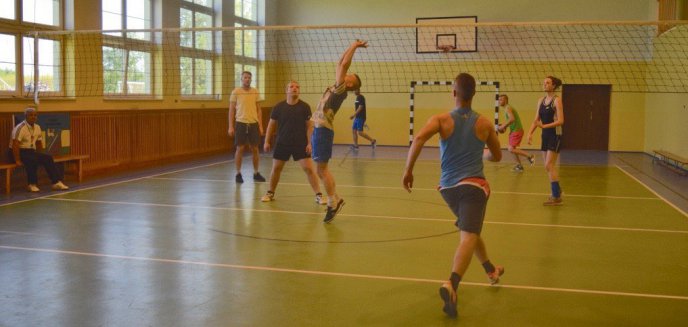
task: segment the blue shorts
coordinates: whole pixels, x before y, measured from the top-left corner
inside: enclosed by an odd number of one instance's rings
[[[358,118],[354,118],[353,123],[352,129],[358,131],[363,131],[363,130],[365,123],[365,119]]]
[[[333,145],[334,131],[323,127],[318,128],[314,128],[312,136],[312,159],[316,162],[320,162],[327,163],[332,156],[332,149]]]
[[[440,192],[446,203],[457,218],[455,224],[460,230],[480,235],[483,225],[488,197],[483,189],[473,185],[461,184],[455,187],[441,189]]]

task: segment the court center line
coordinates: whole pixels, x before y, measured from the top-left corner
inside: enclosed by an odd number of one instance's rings
[[[11,250],[57,254],[70,255],[127,260],[185,265],[194,265],[198,266],[244,270],[290,273],[309,275],[341,277],[365,279],[429,283],[440,284],[446,281],[422,278],[346,273],[284,268],[218,263],[196,261],[141,257],[74,251],[39,248],[32,248],[0,245],[1,249]],[[607,291],[534,286],[502,284],[495,286],[485,283],[461,282],[465,285],[487,287],[496,287],[512,289],[587,294],[616,296],[650,298],[655,299],[666,299],[688,301],[688,296],[682,296],[658,294]]]
[[[245,208],[221,207],[171,204],[144,203],[138,202],[112,201],[96,200],[53,198],[45,198],[42,200],[91,203],[104,204],[128,205],[151,206],[175,208],[221,210],[253,212],[278,213],[300,215],[311,215],[322,216],[324,212],[312,212],[294,211],[263,209]],[[604,230],[613,231],[646,232],[677,234],[688,234],[687,230],[673,230],[651,229],[612,227],[569,225],[538,224],[492,221],[485,221],[484,224],[505,225],[531,227],[559,228],[570,229]],[[338,216],[343,217],[368,218],[372,218],[396,220],[429,221],[451,223],[455,219],[447,219],[423,217],[409,217],[378,215],[370,215],[339,213]]]
[[[624,169],[617,165],[616,168],[620,170],[626,174],[628,176],[644,187],[660,199],[662,200],[670,206],[686,217],[688,217],[688,213],[687,213],[680,208],[669,201],[637,178]]]
[[[615,196],[603,195],[588,195],[570,194],[566,193],[565,196],[568,197],[602,198],[617,199],[644,200],[661,200],[660,198],[648,197]],[[209,179],[182,178],[162,177],[152,177],[149,179],[166,180],[189,181],[198,181],[216,183],[234,183],[234,181],[227,180]],[[398,187],[382,186],[348,185],[344,184],[337,184],[337,187],[348,188],[373,189],[398,190],[404,190],[401,186]],[[550,193],[540,193],[518,192],[492,191],[491,194],[505,194],[522,195],[545,196],[550,196]],[[310,187],[310,184],[304,183],[298,183],[280,182],[280,185],[302,186],[306,186]],[[412,191],[437,191],[437,188],[413,188]]]

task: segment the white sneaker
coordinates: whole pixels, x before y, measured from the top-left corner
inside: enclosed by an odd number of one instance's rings
[[[52,189],[55,190],[67,190],[70,188],[64,184],[60,181],[58,181],[58,182],[52,185]]]
[[[274,200],[274,193],[269,191],[261,198],[262,203],[263,202],[269,202]]]
[[[323,194],[321,193],[319,193],[315,195],[315,203],[316,203],[320,205],[326,205],[327,203],[327,196],[323,196]]]
[[[27,190],[30,192],[38,192],[41,190],[37,187],[38,186],[34,184],[30,184],[27,186]]]

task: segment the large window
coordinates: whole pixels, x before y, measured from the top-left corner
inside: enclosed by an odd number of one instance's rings
[[[103,57],[103,71],[104,91],[105,95],[125,96],[130,95],[152,95],[153,86],[152,37],[150,32],[137,31],[129,32],[116,31],[105,33],[102,47]],[[102,0],[102,21],[104,30],[138,30],[151,28],[152,13],[150,0]]]
[[[0,53],[0,93],[12,92],[16,90],[17,77],[16,72],[17,63],[16,58],[16,38],[14,35],[0,34],[0,48],[4,49]]]
[[[194,30],[180,31],[180,44],[183,48],[183,54],[180,58],[181,94],[187,96],[211,96],[213,93],[214,77],[214,65],[213,65],[215,45],[212,31]],[[214,22],[213,18],[214,14],[212,0],[182,0],[180,8],[180,28],[185,29],[195,29],[210,28],[214,26]]]
[[[15,19],[15,0],[0,0],[0,8],[2,8],[2,10],[0,10],[0,18],[11,19]]]
[[[40,39],[36,42],[34,37],[23,37],[23,69],[24,91],[29,94],[34,92],[34,86],[40,92],[61,92],[61,42],[56,40]],[[38,78],[36,82],[35,76],[36,68],[34,63],[38,65]],[[38,51],[33,51],[38,46]],[[34,57],[37,52],[38,58]]]
[[[61,0],[22,0],[22,20],[26,22],[55,26],[61,26]]]
[[[241,83],[240,75],[242,71],[251,71],[253,74],[253,80],[256,86],[261,89],[262,85],[258,69],[259,65],[258,58],[258,48],[260,35],[257,30],[241,30],[237,29],[234,33],[235,74],[235,85],[240,87]],[[258,0],[235,0],[234,15],[235,13],[235,27],[243,27],[258,26]]]

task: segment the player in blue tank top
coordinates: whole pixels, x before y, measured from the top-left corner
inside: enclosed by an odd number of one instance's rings
[[[547,171],[551,186],[551,195],[549,199],[542,204],[546,206],[556,206],[564,204],[561,197],[561,188],[559,182],[559,176],[556,165],[561,147],[562,133],[562,127],[564,123],[564,119],[563,104],[561,98],[557,96],[555,92],[562,84],[561,80],[552,76],[547,76],[543,82],[543,89],[547,95],[539,99],[535,118],[530,128],[528,135],[528,144],[532,144],[532,137],[534,130],[539,127],[543,130],[541,134],[542,140],[541,149],[543,152],[546,172]]]
[[[441,166],[440,193],[457,218],[455,225],[460,229],[460,242],[456,249],[449,280],[442,284],[439,290],[440,297],[444,302],[443,311],[451,317],[457,317],[457,288],[469,265],[473,254],[480,260],[491,284],[497,283],[504,272],[504,267],[492,265],[488,257],[485,244],[480,235],[482,229],[487,201],[490,193],[489,185],[485,179],[483,172],[483,159],[496,162],[501,161],[501,151],[499,141],[491,121],[470,109],[476,86],[475,80],[470,74],[462,73],[455,78],[453,94],[457,109],[450,112],[432,116],[414,139],[409,151],[402,183],[405,189],[410,193],[414,181],[413,168],[425,142],[436,134],[440,133]],[[483,150],[486,144],[489,150]]]

